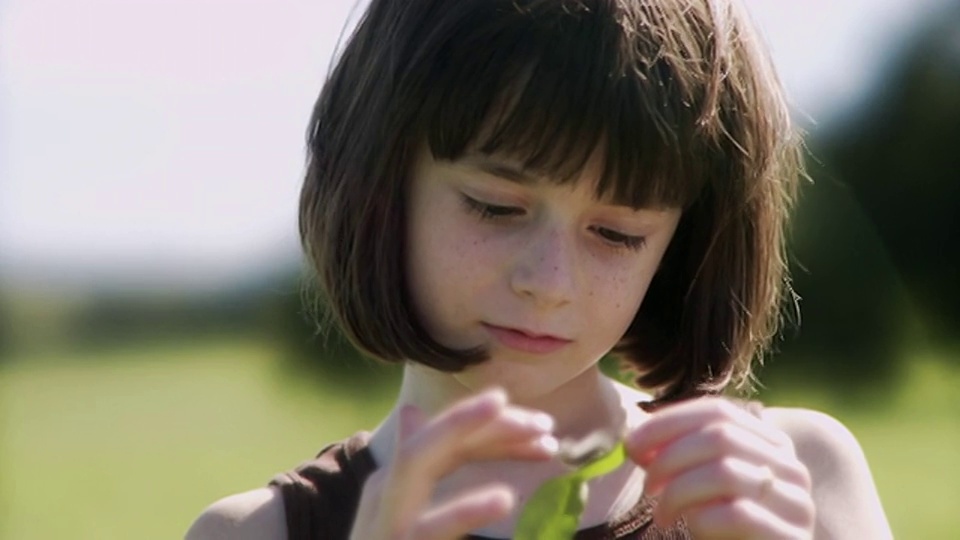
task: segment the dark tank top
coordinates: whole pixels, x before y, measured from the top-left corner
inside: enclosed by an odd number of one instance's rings
[[[377,466],[368,448],[370,433],[360,432],[346,440],[326,446],[316,457],[293,470],[276,476],[269,483],[282,493],[289,540],[347,540],[350,532],[364,482]],[[692,538],[682,522],[668,529],[658,528],[652,521],[652,508],[650,500],[642,497],[631,511],[610,523],[598,525],[578,531],[575,540],[684,540]],[[491,540],[478,536],[468,536],[472,540]]]

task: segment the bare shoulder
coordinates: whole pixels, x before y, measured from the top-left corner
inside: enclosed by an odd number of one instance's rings
[[[808,467],[819,470],[832,469],[838,465],[865,464],[865,458],[859,443],[849,429],[836,419],[822,412],[807,409],[771,407],[763,410],[763,419],[774,424],[790,436],[799,456]]]
[[[893,538],[864,453],[858,441],[848,428],[835,418],[817,411],[795,408],[766,408],[763,413],[764,419],[780,428],[792,439],[797,456],[810,472],[817,515],[816,538]]]
[[[287,530],[282,496],[274,489],[265,487],[225,497],[209,506],[194,522],[186,534],[185,540],[251,540],[255,539],[272,540],[287,540]]]

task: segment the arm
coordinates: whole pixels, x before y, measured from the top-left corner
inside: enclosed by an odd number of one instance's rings
[[[863,451],[855,438],[845,426],[830,416],[814,411],[799,409],[771,408],[764,411],[763,418],[785,432],[792,439],[797,457],[808,469],[812,483],[812,494],[816,510],[815,539],[862,538],[893,538]]]
[[[227,497],[212,504],[195,520],[185,535],[185,540],[287,540],[287,533],[282,496],[273,488],[261,488]]]

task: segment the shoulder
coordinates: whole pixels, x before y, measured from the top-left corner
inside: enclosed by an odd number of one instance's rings
[[[858,441],[848,428],[835,418],[821,412],[796,408],[765,408],[762,413],[763,419],[775,425],[787,434],[793,442],[797,457],[808,469],[812,483],[812,493],[817,512],[817,538],[847,538],[853,533],[856,538],[888,538],[892,537],[865,455]]]
[[[274,488],[260,488],[223,498],[209,506],[194,522],[186,534],[185,540],[245,540],[249,539],[278,540],[287,540],[287,530],[282,495]]]
[[[799,457],[809,459],[809,463],[805,460],[806,465],[819,469],[828,468],[843,462],[866,462],[860,444],[846,426],[831,416],[821,412],[807,409],[770,407],[762,410],[763,419],[777,426],[792,439]]]

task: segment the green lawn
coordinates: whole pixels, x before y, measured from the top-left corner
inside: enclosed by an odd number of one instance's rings
[[[960,369],[955,365],[949,367],[933,358],[920,355],[912,361],[907,381],[883,406],[882,410],[845,410],[830,405],[829,401],[809,398],[806,405],[828,411],[842,420],[858,438],[870,464],[890,522],[898,539],[956,539],[960,530],[960,513],[956,510],[960,501]],[[797,403],[803,403],[797,395],[782,398]]]
[[[279,374],[271,349],[251,344],[218,343],[116,353],[112,356],[20,359],[0,370],[0,537],[21,540],[64,538],[110,540],[179,538],[201,508],[223,495],[264,485],[274,473],[298,464],[325,443],[361,428],[372,428],[394,398],[391,390],[296,384]],[[897,538],[946,539],[960,529],[960,514],[954,509],[960,498],[960,402],[960,373],[920,360],[908,386],[889,409],[878,413],[836,411],[810,397],[806,403],[818,405],[844,420],[863,443]],[[804,402],[785,394],[783,400]]]

